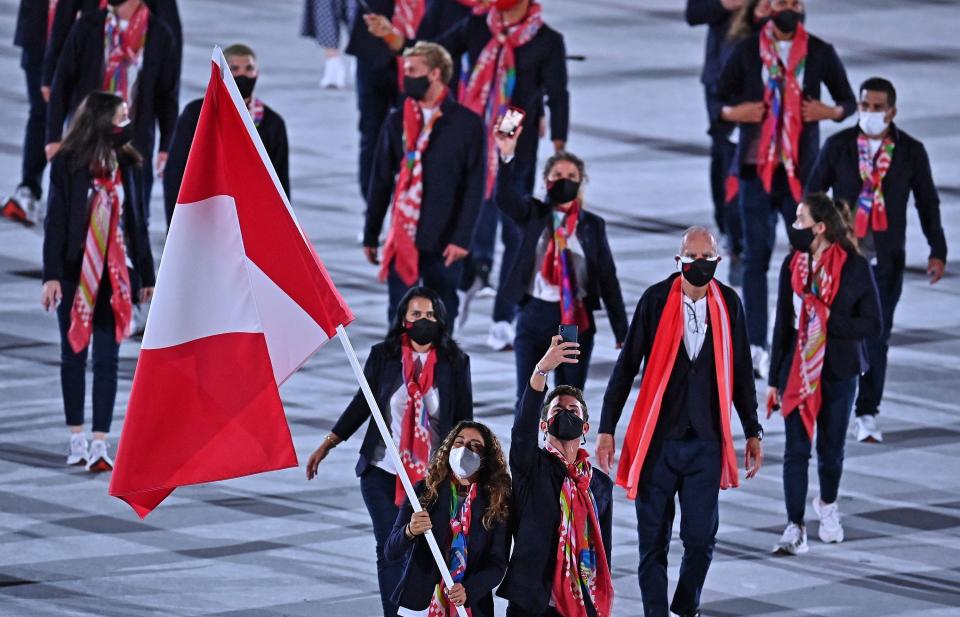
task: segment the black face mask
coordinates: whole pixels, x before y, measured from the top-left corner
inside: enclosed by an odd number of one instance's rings
[[[796,29],[798,24],[803,22],[804,18],[803,14],[797,11],[791,10],[783,10],[772,15],[772,19],[776,27],[782,32],[786,34],[792,34]]]
[[[413,341],[420,345],[432,344],[436,342],[440,334],[440,323],[424,318],[422,318],[409,324],[406,328],[406,332]]]
[[[789,230],[789,237],[791,245],[797,250],[803,252],[809,252],[811,248],[815,235],[812,228],[797,229],[790,227]]]
[[[403,91],[405,95],[417,101],[422,101],[426,96],[431,84],[428,77],[426,75],[418,77],[404,76],[403,81]]]
[[[251,98],[257,79],[256,77],[250,77],[245,75],[241,75],[234,78],[241,97],[245,100]]]
[[[122,127],[114,125],[111,131],[110,138],[111,144],[114,149],[118,149],[131,142],[134,136],[134,128],[132,122],[129,122]]]
[[[547,189],[547,195],[551,203],[555,205],[566,204],[576,199],[579,194],[581,183],[570,179],[563,178],[553,181]]]
[[[562,441],[568,441],[582,438],[585,421],[570,410],[564,410],[557,413],[553,418],[548,426],[548,433],[553,436]]]
[[[683,277],[689,283],[695,287],[702,287],[707,285],[714,277],[719,260],[715,260],[711,261],[704,258],[699,258],[690,263],[686,263],[680,262],[680,270]]]

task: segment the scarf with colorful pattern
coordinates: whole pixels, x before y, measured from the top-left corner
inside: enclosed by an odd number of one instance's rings
[[[581,206],[580,200],[576,199],[566,213],[557,210],[553,210],[553,232],[549,240],[541,267],[541,274],[545,281],[561,289],[561,324],[576,324],[581,332],[588,330],[590,325],[589,315],[579,296],[573,262],[573,256],[568,247],[568,239],[575,234]]]
[[[410,481],[414,484],[426,477],[430,453],[430,419],[423,398],[433,387],[434,379],[434,370],[437,360],[436,350],[432,347],[428,353],[426,362],[420,367],[419,375],[415,375],[418,362],[408,336],[403,334],[401,344],[403,377],[407,393],[407,400],[403,417],[399,448],[400,457]],[[396,482],[395,503],[399,506],[405,503],[407,496],[398,474]]]
[[[128,105],[132,105],[133,85],[129,80],[131,68],[140,64],[147,34],[150,12],[145,3],[141,3],[130,18],[126,28],[121,30],[120,21],[115,10],[108,10],[105,18],[104,34],[106,53],[104,72],[103,89],[122,97]]]
[[[875,156],[871,153],[869,138],[863,133],[859,133],[857,139],[859,172],[863,185],[857,201],[857,212],[855,218],[855,233],[858,238],[865,237],[869,228],[875,231],[887,231],[888,225],[882,183],[892,161],[895,144],[888,132]]]
[[[450,549],[448,553],[448,561],[451,577],[454,583],[462,583],[466,572],[468,553],[468,543],[472,516],[471,507],[477,493],[477,484],[473,483],[462,502],[460,502],[457,484],[451,480],[450,525]],[[447,617],[456,611],[451,609],[445,588],[442,581],[436,585],[428,610],[428,617]],[[467,608],[468,615],[473,614]]]

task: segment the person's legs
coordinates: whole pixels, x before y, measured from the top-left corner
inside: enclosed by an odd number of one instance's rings
[[[461,287],[465,292],[473,284],[475,276],[484,268],[488,273],[492,265],[494,256],[497,226],[498,222],[498,213],[495,203],[491,198],[483,201],[474,229],[471,242],[469,260],[470,264],[465,270],[465,275],[461,282]]]
[[[691,615],[699,608],[701,591],[712,559],[718,527],[718,497],[720,488],[721,460],[720,442],[712,440],[691,440],[679,442],[684,451],[683,464],[679,489],[679,499],[681,511],[680,536],[684,550],[676,591],[671,606],[671,611],[680,615]]]
[[[392,62],[385,67],[374,68],[358,58],[356,64],[356,88],[359,117],[360,148],[359,155],[359,182],[361,195],[365,201],[378,138],[383,123],[398,96],[396,73],[396,67]]]
[[[513,322],[516,315],[517,306],[506,300],[501,292],[507,274],[517,252],[521,239],[521,231],[515,222],[500,212],[499,217],[501,232],[501,238],[504,248],[501,260],[498,282],[498,292],[494,302],[493,317],[493,322]]]
[[[594,344],[595,332],[594,328],[586,331],[578,333],[579,350],[580,352],[578,364],[561,364],[556,371],[556,385],[564,384],[573,386],[583,390],[585,386]]]
[[[399,509],[395,504],[396,476],[376,467],[370,467],[360,478],[361,493],[371,519],[376,543],[376,554],[379,589],[385,617],[396,617],[398,606],[391,601],[391,597],[402,577],[404,565],[402,561],[392,561],[385,558],[383,549],[399,513]]]
[[[25,74],[29,108],[28,120],[26,126],[23,150],[22,171],[21,185],[30,189],[35,198],[39,199],[42,194],[42,177],[46,164],[46,159],[44,149],[46,118],[46,104],[41,94],[42,64],[42,57],[37,57],[25,50],[22,56],[21,64]]]
[[[76,288],[75,284],[62,282],[62,300],[57,309],[57,316],[61,339],[61,364],[60,373],[66,423],[73,431],[81,432],[84,424],[85,381],[85,372],[89,346],[78,353],[73,352],[67,337],[71,321],[70,315]]]
[[[837,501],[839,485],[842,473],[846,434],[857,386],[857,377],[836,381],[823,380],[821,384],[823,397],[820,411],[817,420],[817,432],[816,447],[818,461],[817,465],[820,485],[820,496],[823,503],[832,504]]]
[[[902,262],[898,263],[884,264],[877,263],[873,270],[879,294],[883,324],[883,331],[879,338],[868,339],[866,343],[869,365],[869,370],[860,377],[855,412],[857,416],[874,415],[878,413],[884,389],[890,338],[895,310],[900,298],[902,290],[904,271]]]
[[[777,219],[777,211],[772,207],[771,196],[763,187],[761,181],[754,173],[752,176],[742,173],[740,180],[740,208],[744,242],[742,259],[743,267],[743,300],[749,338],[751,345],[767,348],[767,310],[768,296],[767,273],[774,244]]]
[[[514,344],[514,349],[516,368],[516,380],[517,400],[519,400],[537,362],[543,357],[550,345],[551,336],[556,333],[559,323],[559,309],[556,303],[550,303],[531,298],[523,306],[518,314]],[[556,379],[560,380],[560,375],[558,370]]]
[[[100,287],[94,313],[92,339],[93,384],[92,391],[93,423],[92,429],[95,435],[99,433],[105,434],[109,433],[112,421],[116,397],[118,380],[118,358],[119,344],[116,339],[114,315],[110,304],[111,288],[108,278],[104,277]]]
[[[799,526],[804,526],[805,503],[808,487],[808,468],[811,451],[811,441],[802,422],[799,410],[795,410],[785,418],[785,446],[783,466],[783,478],[784,492],[788,521]]]
[[[638,577],[645,617],[669,617],[667,590],[667,556],[675,511],[674,499],[679,487],[679,479],[667,458],[675,447],[675,441],[652,443],[644,464],[649,467],[649,471],[644,471],[635,504],[638,522],[638,539],[640,559]]]
[[[449,317],[449,327],[453,330],[459,311],[459,298],[457,294],[458,285],[460,281],[463,268],[463,261],[446,266],[442,254],[436,253],[420,253],[420,269],[423,285],[437,292],[444,304]]]
[[[401,300],[408,290],[417,284],[411,285],[407,285],[397,274],[393,266],[391,265],[387,278],[388,303],[387,312],[387,319],[388,327],[392,324],[395,317]]]

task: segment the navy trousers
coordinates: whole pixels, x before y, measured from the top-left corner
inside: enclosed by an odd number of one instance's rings
[[[396,476],[372,465],[360,478],[361,493],[372,522],[376,545],[376,560],[380,594],[385,617],[397,617],[398,606],[392,602],[391,596],[399,584],[403,574],[404,561],[392,561],[385,558],[383,548],[391,532],[399,513],[399,509],[395,504]]]
[[[437,292],[443,302],[449,318],[449,325],[452,331],[459,309],[459,298],[457,294],[457,287],[460,280],[464,261],[457,262],[448,267],[444,265],[444,259],[441,253],[427,253],[421,252],[419,258],[419,269],[421,281],[415,284],[421,284]],[[392,264],[387,278],[389,299],[388,308],[388,324],[392,324],[401,300],[406,293],[412,286],[408,286],[396,273]]]
[[[859,378],[859,388],[855,408],[856,416],[876,414],[878,413],[884,390],[890,339],[894,314],[902,292],[904,272],[904,263],[900,259],[897,263],[880,262],[872,268],[879,294],[883,323],[883,331],[880,337],[866,340],[866,344],[870,369]]]
[[[356,89],[359,118],[360,147],[359,156],[359,173],[358,177],[361,195],[365,198],[369,187],[372,166],[380,131],[391,108],[397,104],[399,95],[398,88],[397,65],[391,62],[383,67],[375,68],[358,58],[356,62]]]
[[[29,103],[29,110],[24,139],[21,181],[20,185],[29,188],[38,199],[42,194],[42,176],[47,162],[44,150],[46,126],[46,103],[43,99],[41,92],[42,70],[42,54],[35,54],[24,49],[21,58],[21,66],[25,74],[27,95]]]
[[[521,308],[517,321],[514,347],[517,381],[517,399],[519,400],[536,364],[548,350],[552,337],[558,334],[561,317],[559,302],[547,302],[531,297]],[[592,327],[585,332],[577,333],[581,352],[578,364],[560,364],[554,372],[554,385],[569,385],[584,389],[594,342],[595,328]]]
[[[733,124],[718,120],[722,104],[717,94],[715,85],[705,86],[705,96],[710,127],[708,132],[711,138],[710,161],[710,180],[711,194],[714,207],[714,219],[719,231],[727,237],[727,248],[733,255],[741,255],[743,228],[740,220],[739,205],[736,199],[732,199],[728,202],[726,198],[726,181],[732,170],[736,147],[730,140]]]

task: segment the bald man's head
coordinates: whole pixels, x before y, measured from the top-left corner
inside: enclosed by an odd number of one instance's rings
[[[682,238],[678,257],[687,257],[695,259],[700,258],[710,258],[718,256],[718,246],[716,238],[710,230],[703,226],[692,226],[685,231]]]

